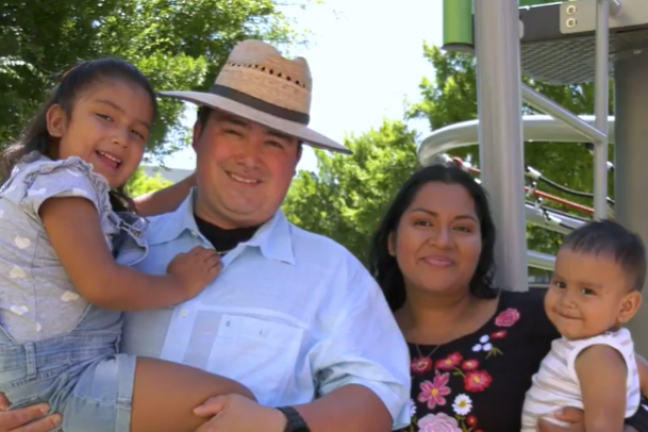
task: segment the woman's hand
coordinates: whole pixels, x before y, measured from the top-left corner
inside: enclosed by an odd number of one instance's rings
[[[537,428],[538,432],[585,432],[584,421],[584,412],[576,408],[568,407],[559,411],[554,414],[555,419],[556,419],[569,424],[569,426],[561,426],[546,420],[542,419],[539,420]]]
[[[48,412],[49,408],[47,404],[40,404],[10,411],[7,410],[9,406],[9,402],[4,394],[0,393],[0,432],[46,432],[60,425],[61,420],[61,416],[57,414],[44,417]]]

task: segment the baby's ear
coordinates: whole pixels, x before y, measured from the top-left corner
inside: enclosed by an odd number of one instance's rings
[[[639,309],[641,305],[642,301],[642,296],[640,292],[634,290],[627,294],[626,294],[622,300],[618,318],[619,323],[626,323],[632,319]]]
[[[46,113],[46,119],[47,127],[49,135],[56,138],[60,138],[64,135],[67,124],[67,116],[63,108],[59,105],[55,104],[48,109]]]

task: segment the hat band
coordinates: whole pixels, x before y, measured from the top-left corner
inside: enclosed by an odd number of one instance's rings
[[[211,87],[210,92],[217,95],[240,103],[255,109],[280,118],[305,125],[308,125],[310,118],[309,114],[291,110],[268,102],[226,86],[216,84]]]

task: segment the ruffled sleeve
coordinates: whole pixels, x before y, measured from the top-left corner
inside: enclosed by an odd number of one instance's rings
[[[14,203],[24,211],[36,219],[40,219],[39,210],[44,202],[51,198],[76,197],[87,199],[93,203],[99,215],[104,231],[114,229],[114,224],[110,220],[113,213],[109,198],[110,187],[103,177],[93,172],[91,165],[76,157],[72,157],[62,160],[52,160],[39,154],[32,153],[24,158],[13,170],[12,175],[0,190],[0,197]]]

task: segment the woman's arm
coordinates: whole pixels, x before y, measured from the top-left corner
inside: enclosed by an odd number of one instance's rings
[[[636,352],[635,354],[637,365],[637,369],[639,374],[640,382],[640,386],[641,392],[644,396],[648,395],[648,361],[638,354]]]
[[[169,266],[169,275],[156,276],[143,273],[129,267],[118,265],[108,249],[95,206],[88,200],[81,198],[50,198],[42,204],[39,212],[51,243],[63,267],[81,296],[89,302],[101,307],[126,311],[130,311],[171,306],[194,296],[216,276],[219,264],[218,255],[213,251],[202,249],[196,249],[186,254],[180,254]]]
[[[195,173],[181,181],[164,189],[146,194],[135,198],[134,200],[137,213],[142,216],[153,216],[170,212],[176,210],[188,195],[190,190],[195,184]]]

